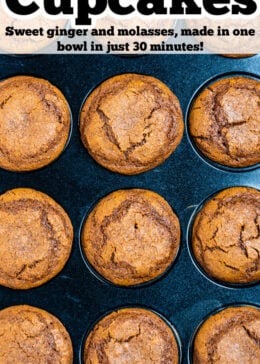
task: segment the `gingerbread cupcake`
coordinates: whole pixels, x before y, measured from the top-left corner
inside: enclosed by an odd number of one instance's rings
[[[135,189],[121,190],[111,193],[100,201],[88,216],[83,226],[81,237],[83,250],[88,262],[94,270],[107,280],[118,285],[131,286],[144,283],[155,279],[163,274],[170,266],[176,257],[179,248],[180,240],[180,227],[178,218],[169,205],[163,198],[156,193],[147,190]]]
[[[192,251],[195,259],[204,272],[210,277],[226,283],[239,284],[246,284],[260,281],[260,268],[259,264],[260,246],[260,236],[259,232],[260,222],[260,193],[257,189],[246,187],[233,187],[224,190],[218,193],[204,204],[196,216],[194,222],[192,229]]]
[[[145,309],[137,308],[126,308],[113,312],[106,316],[97,323],[88,335],[83,350],[83,364],[99,363],[136,364],[146,363],[147,364],[166,364],[164,363],[178,364],[180,355],[175,335],[172,330],[164,320],[156,314]]]
[[[73,352],[71,340],[67,331],[61,322],[54,316],[44,310],[34,307],[26,305],[18,305],[9,307],[0,311],[0,362],[3,364],[11,363],[28,364],[44,364],[48,363],[55,364],[73,364]]]
[[[177,147],[182,138],[184,125],[180,105],[178,99],[165,84],[153,77],[137,74],[121,74],[113,77],[105,81],[90,94],[85,101],[80,114],[80,132],[83,143],[92,157],[100,164],[111,171],[129,175],[137,174],[152,169],[165,161]]]
[[[236,306],[227,308],[209,317],[201,326],[196,334],[193,345],[193,351],[191,364],[209,364],[207,363],[221,364],[225,363],[232,364],[260,364],[260,349],[259,345],[260,339],[260,312],[259,308],[248,306]]]
[[[70,110],[67,102],[60,90],[44,79],[28,76],[15,76],[0,82],[0,167],[12,171],[31,171],[46,166],[55,160],[63,151],[68,139],[70,130]]]
[[[7,287],[15,289],[27,289],[39,286],[48,281],[55,276],[61,271],[68,259],[72,248],[73,230],[70,219],[62,207],[51,198],[45,194],[31,189],[20,188],[8,191],[0,196],[0,250],[1,254],[0,267],[0,284]]]
[[[197,149],[206,157],[212,161],[230,167],[249,167],[260,163],[260,84],[258,80],[247,77],[237,76],[233,77],[224,78],[212,83],[200,93],[193,103],[189,115],[189,129],[190,135]]]
[[[238,54],[233,53],[235,54],[222,54],[222,56],[229,58],[246,58],[254,56],[256,54],[244,54],[236,53]]]

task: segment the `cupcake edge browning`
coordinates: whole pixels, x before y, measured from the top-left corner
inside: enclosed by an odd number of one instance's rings
[[[180,243],[180,226],[178,218],[166,200],[155,192],[141,189],[130,189],[128,190],[120,190],[113,192],[101,199],[87,217],[83,226],[81,237],[82,247],[88,262],[102,277],[114,284],[126,286],[137,285],[151,281],[159,277],[170,267],[177,255]]]
[[[191,107],[189,114],[189,132],[192,140],[199,151],[210,160],[228,167],[240,168],[254,166],[260,162],[260,145],[259,136],[260,130],[259,125],[260,121],[259,117],[260,111],[259,107],[260,97],[260,83],[256,79],[239,76],[233,76],[235,77],[223,78],[210,84],[197,96]],[[244,112],[248,107],[248,113]]]
[[[223,282],[237,284],[255,283],[260,280],[259,251],[257,247],[257,242],[260,241],[260,191],[254,188],[248,187],[231,187],[217,193],[207,201],[197,213],[192,228],[192,249],[195,259],[208,276]]]
[[[8,78],[0,82],[0,116],[1,120],[0,129],[0,167],[7,170],[19,172],[29,171],[38,169],[48,165],[52,162],[57,159],[64,149],[68,140],[71,126],[71,117],[69,105],[63,93],[55,86],[48,81],[44,79],[31,76],[23,76],[21,75]]]
[[[114,76],[104,81],[91,92],[84,102],[80,115],[80,132],[82,141],[91,156],[102,166],[114,172],[129,175],[138,174],[149,170],[157,166],[166,160],[177,147],[181,141],[183,135],[184,125],[180,104],[178,99],[168,87],[158,79],[151,76],[130,73]]]
[[[83,351],[84,364],[97,364],[105,361],[102,360],[112,361],[118,359],[117,363],[128,364],[134,358],[140,360],[141,358],[150,358],[149,363],[164,364],[168,363],[175,364],[179,364],[179,350],[175,335],[170,327],[160,316],[146,309],[140,308],[122,308],[107,315],[100,320],[92,329],[88,335],[84,344]]]
[[[260,334],[260,312],[259,308],[254,307],[247,305],[249,306],[236,306],[225,308],[206,319],[201,325],[195,335],[193,345],[193,355],[192,364],[207,364],[212,363],[220,364],[225,362],[234,364],[239,362],[238,359],[241,360],[242,355],[250,355],[250,360],[246,362],[243,361],[243,364],[255,364],[259,363],[260,357],[260,350],[259,346]],[[230,351],[230,357],[223,358],[223,351]],[[235,333],[237,337],[231,336]],[[247,353],[244,352],[246,348]]]
[[[11,306],[0,311],[0,351],[1,363],[6,357],[7,362],[30,364],[50,362],[54,364],[73,364],[73,350],[70,336],[60,320],[48,312],[42,309],[27,305],[19,305],[17,306]]]
[[[69,217],[63,208],[49,196],[41,192],[28,188],[17,188],[8,191],[0,196],[0,208],[1,224],[0,229],[1,245],[0,284],[7,287],[15,289],[27,289],[39,286],[45,283],[56,276],[63,268],[69,258],[71,252],[73,239],[73,228]]]

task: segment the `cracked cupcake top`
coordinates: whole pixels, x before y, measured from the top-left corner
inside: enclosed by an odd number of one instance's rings
[[[260,162],[260,84],[258,80],[237,76],[239,77],[225,78],[220,80],[207,87],[197,98],[192,106],[189,117],[189,131],[194,142],[198,149],[207,157],[215,162],[232,167],[247,167],[256,164]]]
[[[221,364],[225,363],[232,364],[236,364],[240,363],[247,364],[259,364],[260,360],[260,309],[249,306],[242,306],[240,307],[229,307],[213,315],[203,323],[195,337],[193,351],[193,364]]]
[[[137,174],[153,168],[163,162],[176,149],[182,138],[184,125],[182,117],[182,113],[178,99],[167,86],[157,79],[149,76],[134,74],[122,74],[108,79],[95,89],[87,98],[81,111],[80,120],[80,130],[83,143],[93,158],[101,165],[113,171],[124,174]]]
[[[84,364],[99,364],[103,363],[112,364],[178,364],[179,360],[178,347],[175,337],[170,327],[157,315],[147,310],[138,308],[125,308],[112,313],[105,317],[97,323],[88,336],[84,346]]]
[[[121,190],[111,193],[100,201],[92,211],[88,217],[84,225],[81,236],[83,249],[88,261],[96,271],[108,280],[116,284],[129,286],[147,282],[161,275],[170,265],[174,260],[178,251],[180,240],[180,229],[179,220],[169,205],[162,197],[155,193],[147,190],[135,189]]]
[[[192,232],[192,247],[195,258],[206,273],[212,277],[225,282],[236,283],[248,283],[260,281],[260,192],[254,188],[240,187],[233,187],[222,191],[217,194],[204,205],[197,215],[194,222]]]
[[[63,150],[68,139],[70,128],[70,111],[66,100],[62,93],[54,86],[45,80],[34,77],[26,76],[16,76],[0,82],[0,167],[13,171],[28,171],[37,169],[47,165],[56,159]]]
[[[0,311],[0,363],[7,363],[32,364],[44,364],[48,363],[57,364],[73,364],[73,358],[72,344],[68,333],[60,321],[55,317],[49,313],[41,309],[26,305],[12,306]]]
[[[0,250],[1,254],[0,265],[0,284],[15,289],[27,289],[41,285],[52,278],[60,272],[69,257],[72,245],[73,235],[73,229],[70,220],[68,216],[61,206],[48,196],[43,193],[31,189],[19,188],[7,192],[0,196]]]

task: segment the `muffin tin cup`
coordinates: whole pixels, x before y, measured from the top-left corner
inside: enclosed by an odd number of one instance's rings
[[[104,313],[99,317],[91,324],[87,326],[86,332],[81,342],[79,356],[79,362],[80,364],[84,364],[84,346],[88,336],[97,324],[104,318],[110,314],[111,314],[122,309],[143,309],[148,311],[156,315],[164,321],[166,325],[170,328],[173,334],[177,344],[178,350],[178,358],[179,356],[178,364],[182,364],[183,353],[183,349],[181,340],[178,332],[174,325],[165,317],[162,314],[155,310],[147,306],[143,305],[132,305],[128,305],[120,306],[110,310]]]
[[[181,231],[180,236],[180,243],[175,256],[173,260],[165,270],[165,271],[156,277],[146,282],[130,285],[123,285],[114,283],[101,275],[90,263],[82,247],[82,243],[81,238],[83,228],[86,221],[91,212],[100,201],[107,196],[112,193],[118,191],[116,190],[110,192],[104,196],[99,198],[95,203],[92,203],[85,213],[81,221],[79,231],[79,237],[78,241],[80,253],[83,260],[90,273],[97,279],[104,284],[120,288],[130,289],[143,288],[154,284],[162,279],[173,269],[177,261],[180,254],[182,243],[182,228],[180,224]],[[177,214],[170,204],[169,205],[179,220],[179,218]],[[128,190],[135,189],[135,187],[130,187],[128,188],[124,188],[124,190]]]
[[[192,231],[195,219],[197,215],[208,201],[210,201],[215,196],[219,193],[226,189],[226,188],[217,191],[213,193],[200,202],[194,210],[189,220],[187,228],[186,237],[186,241],[189,255],[192,262],[202,276],[212,283],[220,287],[231,289],[238,289],[251,287],[259,284],[260,282],[256,281],[248,283],[233,283],[220,280],[209,275],[197,261],[195,256],[193,252],[192,243]],[[238,187],[251,187],[249,186],[230,186],[227,188]]]
[[[221,170],[225,172],[246,172],[254,170],[260,167],[260,163],[245,167],[233,167],[222,164],[214,161],[209,158],[200,151],[190,134],[189,125],[189,116],[193,105],[198,96],[209,86],[214,83],[222,79],[239,76],[249,78],[260,81],[260,77],[255,74],[247,72],[241,72],[228,72],[221,74],[216,75],[203,83],[194,93],[188,105],[185,117],[185,124],[186,134],[190,145],[197,156],[204,162],[208,165],[216,169]]]
[[[70,117],[70,125],[68,134],[66,142],[60,154],[53,160],[50,163],[38,168],[26,171],[14,171],[0,167],[0,169],[6,170],[7,171],[11,173],[25,174],[46,169],[47,167],[58,161],[59,158],[61,157],[68,147],[70,143],[73,132],[73,117],[71,108],[67,98],[61,88],[55,84],[54,84],[46,78],[44,78],[36,74],[22,73],[13,74],[5,78],[0,79],[0,83],[13,77],[22,76],[29,77],[33,77],[45,80],[45,81],[49,82],[61,92],[64,97],[65,98],[69,113]]]
[[[254,308],[260,309],[260,306],[255,304],[242,302],[241,303],[237,302],[236,303],[232,303],[220,306],[209,313],[202,319],[195,329],[189,341],[187,355],[187,363],[189,364],[193,364],[193,357],[194,341],[199,330],[202,326],[207,320],[208,319],[218,313],[219,313],[228,308],[237,307],[241,307],[248,306]]]
[[[93,83],[86,93],[81,103],[79,111],[78,118],[77,122],[82,146],[88,154],[94,161],[98,165],[103,168],[117,175],[121,175],[129,177],[138,176],[151,171],[159,167],[165,163],[176,151],[180,146],[182,142],[184,137],[185,127],[185,121],[183,109],[182,109],[179,97],[169,84],[170,83],[166,82],[161,78],[156,77],[150,72],[146,72],[132,71],[130,70],[126,72],[116,72],[107,77],[105,77],[100,81],[94,85]],[[177,102],[179,102],[180,106],[181,117],[178,123],[178,131],[176,138],[177,141],[180,134],[181,136],[180,140],[172,151],[162,160],[158,164],[154,164],[155,163],[155,159],[149,164],[149,168],[141,170],[136,171],[133,173],[128,173],[110,168],[97,161],[88,148],[84,145],[81,134],[81,117],[82,111],[87,100],[92,94],[96,90],[108,81],[116,77],[121,76],[126,76],[128,75],[132,75],[150,78],[154,78],[154,80],[159,82],[175,97]],[[182,130],[182,134],[178,132]],[[151,168],[150,164],[153,164]],[[159,159],[159,156],[156,157]]]

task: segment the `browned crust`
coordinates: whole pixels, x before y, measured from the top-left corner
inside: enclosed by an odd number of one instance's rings
[[[0,196],[0,250],[1,254],[0,269],[0,284],[7,287],[17,289],[29,289],[43,284],[55,276],[61,271],[68,259],[71,251],[73,238],[73,228],[70,220],[65,210],[51,198],[45,194],[31,189],[21,188],[8,191]]]
[[[63,325],[56,317],[41,309],[26,305],[18,305],[9,307],[0,311],[0,358],[1,363],[35,364],[36,363],[69,364],[73,364],[73,352],[71,340],[67,331]]]
[[[205,204],[196,216],[192,231],[192,247],[195,258],[208,275],[219,280],[232,283],[248,283],[260,281],[260,192],[254,188],[242,187],[233,187],[222,191],[216,195]]]
[[[96,324],[88,336],[84,346],[84,364],[114,363],[115,362],[124,364],[139,363],[144,362],[148,364],[178,364],[179,360],[178,347],[174,334],[168,325],[157,315],[147,310],[138,308],[125,308],[114,312],[108,315]]]
[[[168,204],[162,197],[155,193],[147,190],[135,189],[121,190],[111,193],[100,201],[92,211],[85,222],[82,232],[82,246],[88,260],[98,273],[108,280],[116,284],[129,286],[146,282],[151,280],[161,275],[170,265],[174,260],[178,251],[180,240],[180,225],[177,217]]]
[[[194,142],[198,149],[207,157],[215,162],[232,167],[245,167],[254,165],[260,162],[260,87],[259,81],[249,78],[237,76],[238,77],[225,78],[217,81],[207,87],[196,99],[191,109],[189,117],[189,131]]]
[[[46,80],[29,76],[15,76],[0,82],[0,167],[12,171],[28,171],[40,168],[49,164],[57,158],[63,150],[67,142],[70,130],[70,112],[68,104],[64,96],[59,89]]]
[[[260,361],[260,309],[249,306],[242,306],[240,307],[229,307],[213,315],[203,323],[195,337],[193,352],[193,364],[221,364],[225,363],[234,364],[240,363],[247,364],[258,364]]]
[[[230,58],[246,58],[254,56],[256,54],[244,54],[235,53],[231,54],[221,54],[222,56]]]
[[[80,114],[80,129],[82,142],[92,157],[100,164],[106,168],[115,172],[132,175],[152,169],[162,163],[176,149],[182,138],[184,126],[181,109],[178,99],[165,84],[153,77],[136,74],[121,74],[113,77],[105,81],[99,86],[87,97]]]

